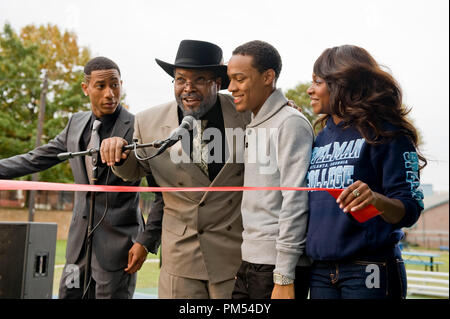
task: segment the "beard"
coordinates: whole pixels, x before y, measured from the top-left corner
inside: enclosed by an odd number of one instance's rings
[[[208,92],[207,96],[203,96],[197,93],[194,92],[186,94],[181,94],[176,97],[177,105],[182,111],[184,117],[189,115],[194,117],[195,119],[199,119],[207,113],[215,104],[217,100],[217,92]],[[188,98],[186,97],[190,97],[200,101],[200,105],[193,109],[185,108],[183,104],[183,99]]]

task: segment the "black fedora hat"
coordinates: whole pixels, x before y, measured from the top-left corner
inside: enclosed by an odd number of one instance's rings
[[[205,41],[191,40],[182,40],[179,46],[174,64],[167,63],[158,59],[155,59],[159,66],[161,66],[170,76],[174,77],[174,68],[199,69],[206,69],[215,71],[218,76],[222,78],[221,85],[221,89],[226,89],[230,83],[227,74],[227,67],[223,63],[222,49],[217,45]]]

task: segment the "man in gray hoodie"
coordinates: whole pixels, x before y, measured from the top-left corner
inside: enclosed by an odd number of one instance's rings
[[[236,108],[239,112],[252,111],[251,123],[246,127],[246,139],[244,155],[245,165],[244,186],[291,187],[306,187],[306,179],[314,136],[312,127],[306,117],[293,108],[288,106],[288,101],[280,89],[276,89],[276,84],[282,65],[280,55],[272,45],[261,41],[251,41],[236,48],[228,64],[228,74],[230,81],[228,89],[233,95]],[[244,191],[241,208],[243,221],[242,263],[238,273],[232,298],[307,298],[309,282],[310,259],[305,255],[305,245],[308,216],[308,192],[298,191]]]

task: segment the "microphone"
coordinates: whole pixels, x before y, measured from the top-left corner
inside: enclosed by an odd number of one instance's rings
[[[188,130],[189,131],[193,129],[195,119],[192,115],[188,115],[183,118],[182,122],[179,127],[174,130],[167,139],[162,142],[161,141],[161,145],[155,155],[151,157],[155,157],[159,155],[164,152],[167,148],[177,143],[181,138],[181,136],[184,130]]]

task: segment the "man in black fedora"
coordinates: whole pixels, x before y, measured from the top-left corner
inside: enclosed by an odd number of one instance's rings
[[[236,163],[236,149],[230,139],[234,140],[230,129],[244,130],[250,119],[250,113],[237,113],[231,96],[218,93],[222,89],[226,89],[229,82],[223,62],[222,51],[217,45],[205,41],[184,40],[180,43],[174,65],[157,59],[156,61],[173,79],[175,100],[146,110],[136,115],[134,137],[141,143],[146,143],[167,138],[171,132],[179,126],[185,116],[192,115],[198,120],[198,128],[190,132],[189,143],[178,143],[157,157],[149,160],[138,160],[134,152],[122,152],[122,148],[128,143],[124,139],[115,137],[103,141],[101,149],[102,161],[113,167],[114,173],[126,180],[139,180],[144,176],[152,174],[160,187],[182,187],[239,186],[243,184],[243,163]],[[159,281],[159,298],[230,298],[241,259],[242,225],[240,206],[243,192],[167,192],[163,194],[164,204],[164,212],[162,226],[162,265]],[[188,155],[192,159],[200,157],[200,161],[178,162],[172,161],[171,153]],[[139,159],[153,155],[156,150],[145,148],[137,150]],[[209,140],[201,133],[209,129],[221,132]],[[121,165],[113,166],[122,159]]]

